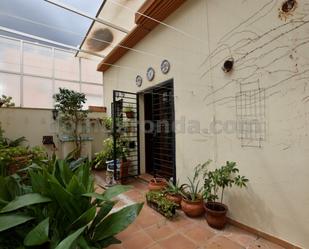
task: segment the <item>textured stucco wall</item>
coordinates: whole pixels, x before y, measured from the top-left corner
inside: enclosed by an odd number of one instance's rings
[[[61,149],[61,145],[59,141],[58,136],[59,132],[57,122],[53,120],[51,110],[47,109],[14,108],[0,108],[0,120],[2,128],[5,130],[5,136],[11,139],[15,139],[22,136],[25,136],[27,140],[27,144],[32,147],[35,146],[42,146],[42,137],[46,135],[53,136],[55,144],[58,149],[56,152],[58,156],[62,157]],[[106,130],[103,125],[96,121],[93,121],[95,125],[90,125],[89,130],[89,135],[95,139],[91,143],[92,154],[101,150],[102,148],[102,142],[107,136]],[[89,113],[88,117],[96,119],[97,118],[101,118],[105,116],[105,113]],[[51,147],[47,146],[46,148],[51,154]]]
[[[178,32],[161,24],[134,48],[149,53],[143,54],[132,51],[128,53],[115,64],[125,68],[111,67],[104,75],[104,97],[106,106],[110,106],[112,99],[112,90],[119,90],[135,92],[172,78],[174,79],[175,95],[175,112],[176,120],[186,120],[187,129],[176,133],[176,157],[177,177],[186,182],[186,176],[192,174],[195,165],[210,158],[213,162],[213,167],[220,166],[227,160],[238,162],[241,173],[251,179],[247,190],[234,189],[226,194],[225,201],[230,207],[229,216],[242,223],[305,248],[309,248],[309,182],[309,148],[308,131],[309,117],[308,113],[309,99],[308,79],[309,75],[309,16],[309,1],[300,1],[293,14],[279,18],[279,9],[283,1],[271,0],[219,0],[189,0],[164,22],[182,31]],[[243,144],[233,129],[219,133],[210,132],[215,122],[220,130],[227,121],[236,121],[236,96],[240,89],[245,90],[265,90],[265,96],[258,102],[265,106],[265,115],[259,121],[265,123],[265,135],[260,147],[254,142],[248,143],[254,147],[246,147],[246,140]],[[235,67],[233,73],[225,74],[221,68],[224,60],[231,56],[235,59]],[[171,71],[165,76],[160,71],[160,64],[163,59],[168,59],[171,63]],[[157,73],[153,82],[148,82],[145,74],[149,66],[153,66]],[[135,87],[135,76],[141,74],[144,80],[142,88]],[[188,126],[195,127],[196,120],[203,130],[199,132],[191,132]],[[242,107],[254,106],[254,94],[250,94],[252,103],[242,103]],[[257,109],[264,110],[263,106]]]

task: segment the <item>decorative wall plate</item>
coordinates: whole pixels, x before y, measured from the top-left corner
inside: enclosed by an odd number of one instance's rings
[[[141,87],[143,82],[143,80],[141,76],[139,75],[137,75],[136,78],[136,85],[139,87]]]
[[[149,67],[147,71],[147,78],[150,82],[151,81],[153,80],[155,76],[155,72],[153,68],[151,67]]]
[[[170,64],[168,60],[163,60],[161,64],[161,70],[163,74],[167,74],[169,72],[170,68]]]

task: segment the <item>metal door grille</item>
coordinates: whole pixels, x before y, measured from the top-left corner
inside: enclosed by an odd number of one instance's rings
[[[136,176],[140,174],[139,142],[139,103],[137,94],[128,92],[120,91],[113,91],[113,106],[112,110],[113,122],[114,157],[114,175],[116,180],[123,180],[129,177]]]
[[[174,107],[174,99],[173,82],[171,81],[152,90],[153,97],[152,98],[152,120],[154,123],[153,146],[152,147],[152,161],[153,163],[155,176],[163,177],[167,179],[173,178],[174,182],[176,180],[175,153],[175,140]]]

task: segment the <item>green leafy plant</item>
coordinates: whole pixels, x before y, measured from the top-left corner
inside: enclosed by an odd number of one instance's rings
[[[2,95],[0,99],[0,108],[3,107],[14,107],[15,105],[14,101],[13,103],[12,101],[12,97],[10,96]]]
[[[86,100],[85,94],[76,92],[75,91],[63,88],[59,88],[59,93],[54,95],[53,97],[56,103],[54,107],[60,114],[63,121],[73,125],[73,134],[75,143],[76,153],[75,157],[77,158],[80,157],[81,151],[81,139],[79,131],[79,127],[82,123],[87,117],[88,113],[86,110],[83,110],[83,104],[85,104],[87,99]]]
[[[103,123],[106,129],[110,131],[112,128],[113,122],[111,117],[104,117],[103,119]]]
[[[111,136],[103,141],[103,148],[101,152],[97,153],[94,161],[95,165],[94,167],[97,169],[104,168],[106,165],[106,161],[113,160],[114,158],[114,140]],[[127,157],[129,152],[128,149],[128,141],[124,139],[117,139],[116,148],[116,157],[117,159],[121,159],[125,161]]]
[[[150,191],[146,193],[146,199],[149,206],[150,206],[166,217],[168,218],[172,218],[176,213],[176,208],[177,206],[178,205],[173,202],[166,199],[164,193],[159,191]]]
[[[142,208],[143,204],[139,203],[128,206],[118,211],[111,213],[112,209],[117,202],[112,199],[122,193],[130,189],[130,187],[119,185],[108,189],[102,194],[94,193],[94,182],[91,175],[89,163],[82,163],[72,171],[69,162],[62,160],[55,160],[37,165],[32,165],[29,169],[31,193],[27,193],[20,191],[17,195],[10,196],[4,191],[0,190],[1,205],[0,214],[0,238],[6,238],[0,240],[0,248],[10,249],[17,248],[37,248],[62,249],[77,248],[100,249],[108,246],[112,244],[121,243],[114,236],[123,230],[134,221]],[[9,189],[9,181],[4,178],[0,178],[0,184],[3,189]]]
[[[188,178],[189,183],[188,184],[184,184],[183,190],[181,193],[184,198],[190,201],[194,201],[199,200],[204,197],[204,188],[202,187],[200,187],[200,182],[199,178],[201,174],[207,167],[211,162],[211,160],[208,160],[208,161],[202,164],[197,165],[194,169],[194,173],[193,178]]]
[[[238,175],[239,171],[237,167],[236,162],[231,162],[227,161],[226,164],[212,171],[205,171],[204,176],[204,185],[205,193],[204,198],[208,201],[215,201],[220,200],[221,203],[223,203],[224,192],[226,188],[230,188],[235,185],[241,188],[247,186],[248,179],[244,176]]]
[[[179,182],[179,180],[177,180],[175,184],[171,181],[172,180],[168,181],[167,186],[164,191],[164,193],[167,193],[173,195],[181,195],[182,191],[185,186],[184,184],[180,185]]]

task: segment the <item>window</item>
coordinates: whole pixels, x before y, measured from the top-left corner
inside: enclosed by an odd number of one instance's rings
[[[102,106],[103,104],[103,91],[101,86],[86,84],[82,84],[81,88],[81,92],[86,94],[87,101],[86,103],[86,107],[91,106]]]
[[[25,76],[23,82],[24,85],[23,90],[23,102],[25,107],[44,108],[51,108],[53,107],[53,103],[52,92],[53,94],[52,80],[42,78]]]
[[[79,92],[84,92],[88,100],[85,106],[94,105],[103,105],[103,96],[102,73],[95,71],[100,60],[95,60],[84,59],[75,56],[75,52],[60,49],[33,43],[28,41],[24,42],[18,39],[0,36],[0,94],[11,96],[16,106],[35,108],[53,108],[53,95],[59,92],[59,87],[67,88]]]
[[[20,52],[20,41],[18,41],[1,37],[0,38],[0,69],[2,70],[15,72],[19,72],[20,70],[20,59],[21,61]]]
[[[53,62],[53,53],[51,48],[40,46],[33,44],[24,43],[23,56],[23,64],[24,62],[23,69],[24,73],[36,75],[52,77]]]
[[[101,83],[102,81],[102,73],[98,72],[97,69],[98,61],[94,61],[86,59],[81,59],[81,70],[82,68],[81,75],[81,81],[86,82]]]
[[[16,75],[12,75],[3,73],[0,73],[0,96],[4,95],[13,97],[12,98],[12,102],[14,102],[16,107],[20,106],[20,76]]]
[[[55,49],[54,61],[55,65],[55,78],[71,80],[75,80],[78,81],[79,79],[79,62],[78,58],[74,57],[76,56],[70,52],[63,51]]]

